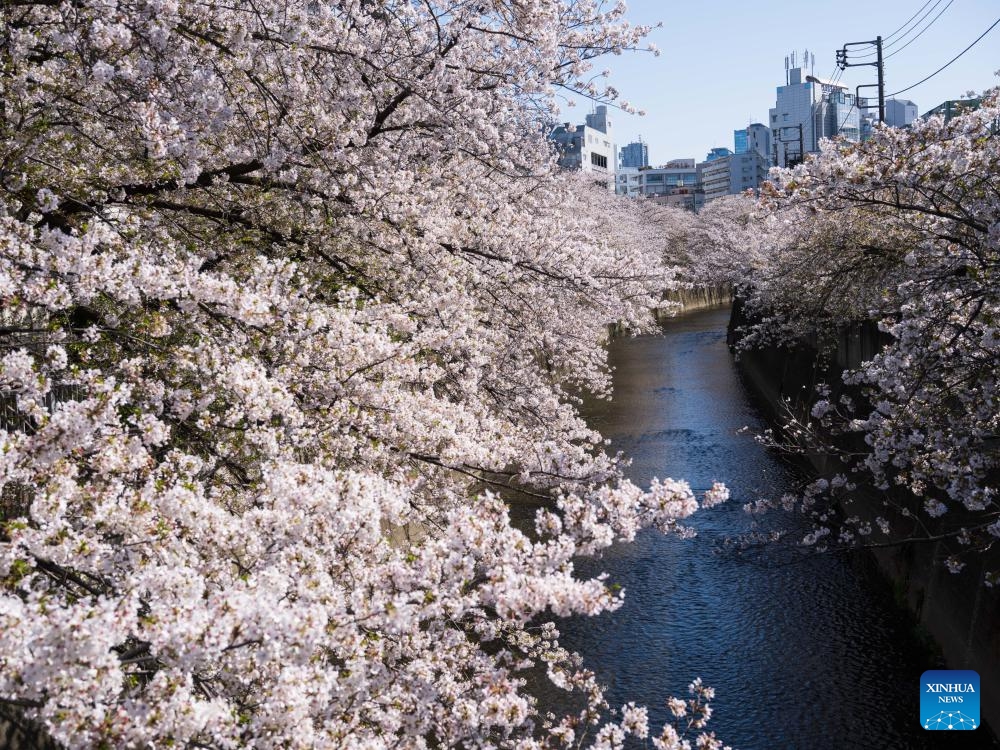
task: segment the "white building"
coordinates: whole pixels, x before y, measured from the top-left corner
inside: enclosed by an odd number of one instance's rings
[[[564,168],[602,176],[608,183],[610,188],[614,188],[617,161],[611,123],[606,105],[597,106],[595,113],[587,115],[585,124],[573,127],[568,123],[555,127],[550,134],[550,138],[557,143],[559,165]]]
[[[800,162],[810,153],[818,152],[821,139],[839,136],[855,143],[860,139],[860,113],[855,98],[846,85],[822,80],[808,74],[805,67],[791,67],[786,70],[786,85],[777,87],[775,107],[769,110],[775,163],[781,167]]]

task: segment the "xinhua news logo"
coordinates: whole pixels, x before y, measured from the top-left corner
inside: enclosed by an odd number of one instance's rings
[[[969,670],[933,670],[924,672],[921,679],[920,717],[921,725],[928,730],[974,730],[980,726],[980,678],[977,672]]]

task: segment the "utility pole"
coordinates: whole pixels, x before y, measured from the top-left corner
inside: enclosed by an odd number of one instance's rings
[[[877,70],[877,80],[879,103],[879,122],[885,122],[885,96],[884,73],[883,46],[882,37],[878,36],[875,40],[846,43],[836,54],[836,64],[842,71],[848,67],[861,66],[875,66]],[[848,48],[861,45],[876,45],[876,62],[848,62]]]
[[[877,66],[878,84],[879,106],[879,122],[885,123],[885,107],[884,72],[882,37],[878,36],[876,41],[877,45]]]
[[[784,126],[774,129],[775,137],[775,144],[774,148],[775,156],[775,161],[777,164],[778,143],[783,144],[782,152],[785,158],[785,167],[791,167],[804,161],[804,146],[803,127],[801,123],[794,125]],[[786,140],[783,136],[783,131],[798,129],[798,134],[797,138],[799,150],[798,151],[798,157],[793,165],[787,154],[787,143],[795,143],[796,137]]]

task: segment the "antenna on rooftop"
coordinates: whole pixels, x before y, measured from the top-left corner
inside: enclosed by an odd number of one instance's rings
[[[789,83],[789,73],[790,63],[789,56],[785,56],[785,61],[786,81],[786,85],[790,84]]]

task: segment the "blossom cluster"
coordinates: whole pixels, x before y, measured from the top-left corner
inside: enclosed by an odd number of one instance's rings
[[[588,0],[219,3],[182,0],[27,0],[3,6],[0,232],[0,697],[66,747],[204,747],[575,746],[589,736],[610,747],[646,730],[640,708],[604,722],[601,686],[560,644],[551,617],[613,610],[622,600],[602,579],[577,576],[573,560],[652,526],[675,532],[699,504],[687,483],[665,480],[644,491],[630,482],[577,411],[581,392],[608,395],[610,379],[601,342],[609,324],[642,331],[676,273],[663,255],[677,214],[614,199],[606,190],[556,174],[544,130],[556,87],[583,88],[591,57],[633,47],[646,32],[623,21],[624,7]],[[541,714],[532,688],[540,669],[555,686],[584,696],[582,712],[549,722]],[[532,530],[512,523],[507,499],[514,491],[547,499]],[[621,229],[640,226],[649,242]]]
[[[846,543],[889,528],[884,514],[899,520],[896,536],[949,540],[952,551],[946,567],[957,572],[966,560],[979,559],[988,585],[1000,581],[994,546],[997,540],[1000,413],[1000,385],[997,368],[1000,339],[1000,138],[1000,93],[985,93],[980,106],[948,121],[938,115],[917,121],[907,130],[879,126],[865,143],[825,142],[820,153],[792,170],[774,170],[758,201],[742,198],[718,202],[705,212],[691,236],[705,251],[692,262],[695,277],[739,282],[756,323],[745,331],[744,345],[808,341],[821,349],[836,343],[845,326],[873,321],[887,342],[881,350],[842,375],[833,396],[828,383],[820,385],[811,413],[791,426],[800,446],[841,456],[852,480],[807,489],[802,500],[825,530],[808,534],[808,544],[829,535]],[[847,518],[834,506],[816,502],[821,495],[845,501],[857,478],[884,494],[887,512],[876,519]],[[827,439],[830,434],[842,436],[837,446]],[[834,521],[854,528],[833,530]]]

